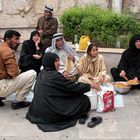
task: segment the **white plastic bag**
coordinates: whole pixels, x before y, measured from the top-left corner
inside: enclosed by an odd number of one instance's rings
[[[85,93],[85,95],[87,95],[88,96],[91,103],[91,110],[93,110],[97,109],[97,91],[93,89],[89,90],[91,91]]]

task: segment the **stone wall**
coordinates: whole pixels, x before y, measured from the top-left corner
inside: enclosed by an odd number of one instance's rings
[[[140,13],[140,1],[138,0],[123,0],[123,8],[129,10],[130,10],[130,12],[136,13]]]
[[[38,18],[43,14],[45,5],[52,5],[54,8],[54,16],[58,18],[59,20],[59,15],[67,8],[69,8],[75,6],[82,6],[94,4],[99,6],[105,9],[109,7],[110,5],[110,1],[112,0],[0,0],[0,37],[3,37],[4,32],[8,29],[10,28],[15,29],[21,32],[22,36],[21,39],[23,40],[29,38],[30,34],[30,33],[34,28],[36,25]],[[129,7],[131,11],[137,12],[139,11],[140,5],[139,0],[123,0],[123,3],[125,7]]]
[[[134,15],[136,19],[140,20],[140,1],[138,0],[123,0],[123,10],[131,12],[129,13],[133,15]]]
[[[0,0],[0,37],[2,37],[6,29],[7,30],[9,28],[15,29],[21,32],[22,36],[21,39],[23,40],[29,38],[30,34],[30,33],[34,28],[36,25],[38,18],[43,14],[44,10],[44,6],[48,4],[48,5],[52,5],[54,8],[54,16],[58,18],[59,20],[59,16],[63,11],[64,9],[78,5],[85,6],[83,5],[90,4],[88,5],[93,4],[99,5],[104,8],[107,8],[107,1],[105,0]]]

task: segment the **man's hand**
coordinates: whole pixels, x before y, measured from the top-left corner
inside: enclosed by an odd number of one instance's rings
[[[71,59],[74,63],[75,59],[74,56],[70,54],[69,53],[67,57],[70,61]]]
[[[41,55],[35,54],[34,53],[33,58],[38,59],[42,58],[41,57]]]
[[[41,34],[43,34],[43,30],[39,30],[37,31]]]
[[[127,73],[123,70],[122,70],[119,75],[121,76],[119,77],[124,77],[126,74]]]

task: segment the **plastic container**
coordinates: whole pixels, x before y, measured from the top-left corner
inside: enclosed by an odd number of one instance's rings
[[[89,36],[84,35],[82,36],[81,37],[79,43],[79,50],[85,50],[87,48],[90,41],[90,40]]]

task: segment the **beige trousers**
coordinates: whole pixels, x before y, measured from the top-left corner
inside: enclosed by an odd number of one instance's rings
[[[33,70],[29,70],[29,71],[22,73],[16,77],[11,79],[4,79],[0,80],[0,97],[6,97],[14,93],[15,91],[16,93],[16,100],[19,101],[23,101],[25,100],[24,96],[25,98],[25,95],[27,95],[31,89],[32,86],[36,78],[36,72]]]

